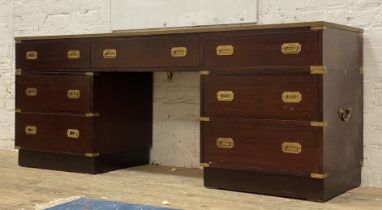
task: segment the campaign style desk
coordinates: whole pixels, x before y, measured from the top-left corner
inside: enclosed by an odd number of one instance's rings
[[[201,150],[200,159],[204,167],[204,184],[208,187],[286,196],[318,201],[324,201],[360,184],[360,174],[363,157],[363,129],[362,29],[322,22],[307,23],[264,25],[242,25],[197,27],[163,30],[147,30],[116,33],[76,36],[24,37],[16,38],[16,145],[19,149],[19,162],[21,166],[90,173],[96,173],[149,163],[149,152],[152,142],[152,72],[170,72],[183,71],[200,72],[201,98]]]

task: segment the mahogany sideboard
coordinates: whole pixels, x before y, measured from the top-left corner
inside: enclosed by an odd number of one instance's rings
[[[97,173],[149,163],[149,152],[152,142],[152,72],[172,72],[181,71],[200,72],[201,102],[200,132],[201,136],[200,160],[204,170],[204,185],[208,187],[291,197],[316,201],[324,201],[359,185],[363,158],[363,120],[362,29],[323,22],[264,25],[233,25],[133,31],[105,34],[37,37],[16,37],[16,145],[19,149],[19,165],[23,166],[76,172]]]

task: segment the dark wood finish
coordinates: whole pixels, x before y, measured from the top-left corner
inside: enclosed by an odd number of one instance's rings
[[[160,67],[196,67],[200,65],[199,56],[199,37],[195,36],[170,36],[168,37],[160,36],[154,37],[144,37],[146,38],[138,37],[126,38],[106,39],[92,40],[92,66],[95,68],[137,68]],[[187,47],[187,55],[183,57],[172,57],[171,50],[174,47]],[[103,51],[106,49],[114,49],[118,52],[115,58],[109,59],[103,57]]]
[[[203,144],[204,148],[203,161],[221,167],[230,168],[235,167],[256,168],[274,171],[282,171],[307,172],[307,173],[320,171],[319,166],[318,127],[311,127],[309,123],[297,121],[287,121],[269,120],[234,118],[210,118],[211,122],[202,123],[203,129]],[[283,153],[282,149],[282,143],[289,142],[299,143],[302,149],[300,154]],[[232,138],[234,142],[234,148],[219,148],[217,145],[217,138]]]
[[[248,66],[277,66],[281,67],[286,66],[302,66],[319,65],[319,52],[318,54],[319,45],[318,41],[319,35],[318,31],[313,31],[308,28],[302,28],[297,31],[295,30],[287,31],[289,30],[274,30],[269,32],[265,31],[246,32],[235,34],[229,33],[206,36],[203,40],[204,65],[207,67]],[[301,43],[301,52],[297,54],[284,55],[281,51],[281,46],[285,43]],[[231,45],[234,47],[234,51],[233,55],[220,56],[215,52],[218,45]]]
[[[44,40],[42,41],[34,41],[19,43],[16,44],[16,68],[26,70],[32,69],[38,71],[44,70],[45,71],[50,71],[60,69],[75,69],[77,70],[86,68],[90,68],[90,40]],[[80,50],[80,59],[68,59],[67,54],[69,50]],[[27,60],[26,55],[27,51],[35,51],[39,54],[36,60]]]
[[[16,113],[16,145],[26,149],[53,151],[58,151],[74,153],[81,153],[81,154],[93,152],[92,140],[92,118],[86,118],[82,116],[53,115],[51,114],[38,114]],[[67,129],[77,129],[80,133],[78,139],[67,137]],[[28,135],[25,131],[26,126],[34,126],[38,129],[35,135]]]
[[[18,69],[17,84],[16,145],[21,146],[19,164],[23,166],[90,173],[97,173],[149,162],[149,152],[152,142],[152,72],[165,71],[203,71],[201,78],[201,115],[204,120],[201,125],[201,161],[206,163],[204,178],[206,187],[210,187],[283,196],[319,201],[325,201],[360,184],[360,171],[363,157],[362,144],[363,107],[362,92],[362,30],[323,22],[312,23],[226,27],[211,27],[204,31],[196,28],[188,30],[156,30],[150,35],[143,31],[99,35],[52,37],[26,39],[16,44],[16,65]],[[284,92],[299,92],[303,99],[298,103],[284,102],[281,97]],[[299,43],[302,50],[298,53],[286,54],[281,51],[283,43]],[[80,139],[68,142],[66,138],[66,128],[80,128]],[[217,101],[217,91],[232,91],[235,98],[231,101]],[[77,101],[67,100],[66,89],[81,89],[81,98]],[[301,152],[286,152],[282,148],[284,142],[301,144]],[[218,45],[233,45],[233,55],[217,55]],[[170,53],[173,47],[187,47],[187,56],[174,57]],[[38,88],[38,96],[25,98],[25,89],[31,86]],[[25,125],[38,125],[37,135],[25,135]],[[67,50],[81,50],[80,59],[67,59]],[[104,49],[116,49],[116,58],[103,58]],[[38,59],[26,60],[26,51],[38,51]],[[221,138],[230,138],[223,145],[217,146]],[[98,72],[92,77],[84,76],[84,72]],[[96,113],[91,117],[85,117],[87,112]],[[347,115],[350,109],[352,113],[348,120]]]
[[[209,168],[204,168],[204,183],[205,187],[233,190],[245,192],[259,193],[263,194],[290,197],[302,199],[319,202],[323,202],[360,185],[361,177],[361,167],[355,167],[329,177],[326,179],[313,179],[305,177],[286,175],[281,174],[251,171],[233,170],[229,169]]]
[[[109,154],[105,155],[101,155],[97,157],[87,157],[64,153],[55,153],[49,152],[20,149],[19,152],[19,165],[25,167],[59,170],[62,171],[76,172],[93,174],[102,173],[123,168],[147,164],[149,163],[149,148],[139,149],[127,151],[119,153]]]
[[[90,76],[80,75],[50,74],[29,74],[25,73],[16,77],[16,107],[24,112],[39,112],[68,113],[82,113],[93,112],[92,101],[92,89],[93,77]],[[79,98],[68,98],[68,90],[77,90],[81,92]],[[28,96],[25,91],[29,88],[37,88],[37,96]]]
[[[214,75],[202,77],[204,80],[203,104],[204,108],[203,116],[218,117],[242,117],[265,118],[276,119],[299,120],[307,120],[314,121],[318,119],[318,78],[313,75],[260,75],[255,76],[247,75]],[[302,100],[298,103],[287,103],[282,100],[282,94],[285,92],[300,92],[302,96]],[[231,91],[235,94],[233,101],[219,101],[217,98],[218,91]],[[236,71],[233,67],[232,71]]]

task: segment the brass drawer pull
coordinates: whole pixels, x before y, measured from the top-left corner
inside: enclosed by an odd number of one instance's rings
[[[187,48],[185,47],[173,47],[171,50],[171,56],[174,57],[185,57],[187,54]]]
[[[67,93],[67,97],[70,99],[79,99],[80,97],[80,90],[68,90]]]
[[[227,149],[232,149],[234,146],[234,140],[231,138],[218,138],[216,141],[217,146],[218,148]]]
[[[216,48],[216,54],[220,56],[230,56],[234,54],[234,47],[231,45],[218,45]]]
[[[67,130],[66,134],[68,138],[78,139],[80,135],[80,131],[76,129],[67,129]]]
[[[301,153],[302,149],[302,147],[300,143],[294,142],[283,142],[281,146],[281,150],[285,153],[292,154],[297,154]]]
[[[301,51],[301,44],[299,43],[285,43],[281,45],[281,51],[282,53],[287,55],[288,54],[299,54]]]
[[[288,103],[300,103],[302,99],[302,94],[299,92],[292,92],[286,91],[282,93],[281,98],[283,102]]]
[[[38,57],[38,52],[36,51],[27,51],[26,54],[26,59],[29,60],[36,60]]]
[[[71,60],[80,59],[80,50],[69,50],[67,53],[67,58]]]
[[[116,49],[106,49],[104,50],[103,51],[103,58],[108,59],[112,59],[116,58],[117,54],[117,53]]]
[[[217,100],[220,101],[229,102],[234,100],[234,92],[232,91],[218,91],[217,94]]]
[[[32,125],[29,125],[25,126],[25,134],[30,135],[36,135],[37,133],[37,127]]]
[[[37,96],[38,92],[37,88],[26,88],[25,93],[27,96],[32,97]]]

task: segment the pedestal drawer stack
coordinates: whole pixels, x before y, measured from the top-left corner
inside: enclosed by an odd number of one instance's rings
[[[16,85],[16,145],[19,149],[19,164],[23,166],[54,169],[77,172],[96,173],[136,165],[147,164],[149,160],[149,150],[151,146],[152,114],[152,77],[151,73],[95,73],[91,70],[90,51],[91,40],[47,40],[45,41],[27,41],[17,44],[16,49],[17,68]],[[142,93],[136,92],[137,88],[142,89]],[[130,100],[137,98],[141,100]]]
[[[340,193],[359,185],[362,160],[362,40],[360,32],[324,27],[308,27],[306,28],[260,30],[235,34],[216,34],[206,35],[203,40],[204,51],[204,65],[205,71],[201,72],[202,95],[201,156],[205,168],[204,177],[205,186],[210,187],[278,195],[320,201],[325,201]]]

